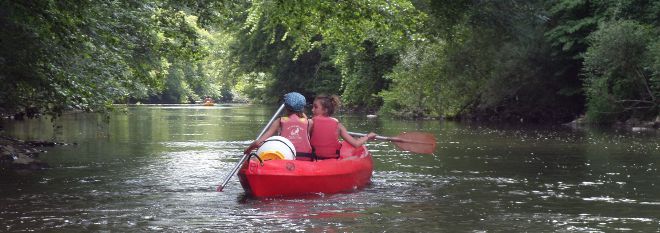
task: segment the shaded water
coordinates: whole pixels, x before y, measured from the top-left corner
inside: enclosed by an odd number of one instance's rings
[[[5,124],[6,133],[24,139],[46,139],[79,144],[52,148],[40,158],[50,164],[50,169],[33,172],[0,171],[0,231],[48,231],[67,232],[96,231],[128,232],[154,230],[173,231],[232,231],[391,232],[565,232],[660,231],[660,139],[657,133],[634,133],[560,128],[513,128],[476,126],[434,121],[408,121],[347,115],[339,116],[350,131],[363,132],[373,131],[386,135],[395,135],[402,131],[424,131],[434,133],[438,139],[438,149],[434,155],[418,155],[400,151],[388,142],[369,142],[374,158],[375,168],[371,186],[353,193],[295,198],[252,199],[245,196],[236,177],[230,181],[224,192],[215,192],[215,188],[238,159],[241,152],[270,118],[275,108],[241,105],[221,105],[210,107],[177,105],[128,107],[124,113],[114,113],[106,124],[101,116],[80,113],[68,114],[57,120],[55,129],[47,119]]]

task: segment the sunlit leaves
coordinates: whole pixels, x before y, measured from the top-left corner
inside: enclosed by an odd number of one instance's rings
[[[281,1],[263,0],[265,1],[253,1],[251,6],[248,10],[248,15],[244,25],[249,32],[253,33],[257,30],[270,31],[270,42],[290,38],[294,39],[293,48],[297,55],[318,47],[323,44],[350,45],[354,48],[359,48],[361,43],[368,39],[383,44],[391,45],[410,40],[417,29],[416,24],[425,18],[409,1],[401,0],[383,0],[369,1],[365,0],[351,1],[327,1],[305,0]],[[286,32],[280,36],[274,32],[280,27]]]
[[[56,115],[66,108],[72,108],[93,111],[104,111],[111,103],[129,98],[143,97],[156,92],[162,88],[170,66],[169,60],[186,59],[199,59],[203,51],[198,50],[196,18],[189,17],[183,12],[163,7],[163,2],[156,0],[143,2],[107,1],[103,2],[39,1],[2,1],[2,49],[0,53],[1,79],[5,85],[0,86],[5,97],[0,102],[4,114],[24,113],[29,109]]]
[[[309,97],[321,92],[341,94],[346,106],[373,110],[384,104],[384,111],[410,116],[502,116],[517,120],[532,115],[564,119],[581,113],[584,89],[589,96],[590,112],[619,112],[646,117],[657,113],[660,42],[657,24],[660,13],[660,2],[644,0],[621,1],[543,0],[522,1],[422,0],[346,0],[328,1],[306,0],[266,0],[180,1],[158,0],[136,1],[24,1],[10,0],[0,3],[0,112],[8,114],[34,112],[59,113],[68,108],[97,111],[106,109],[111,103],[138,101],[190,102],[205,96],[227,98],[235,88],[255,99],[277,101],[275,97],[292,90],[302,92]],[[583,77],[588,77],[586,90],[581,82]],[[619,106],[611,109],[601,106]]]

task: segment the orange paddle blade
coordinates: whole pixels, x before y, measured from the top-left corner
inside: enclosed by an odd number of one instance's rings
[[[392,142],[394,142],[396,146],[403,150],[423,154],[431,154],[435,152],[436,144],[437,144],[435,136],[429,133],[417,132],[404,132],[395,137],[390,138]]]

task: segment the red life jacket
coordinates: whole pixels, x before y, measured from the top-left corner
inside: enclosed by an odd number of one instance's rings
[[[314,152],[317,158],[321,159],[338,158],[341,145],[338,140],[339,136],[338,124],[339,124],[338,120],[334,118],[330,117],[320,116],[316,116],[312,118],[314,122],[311,138],[311,144],[314,149]]]
[[[290,140],[294,146],[297,154],[305,153],[311,155],[312,149],[310,142],[309,133],[309,121],[305,118],[300,118],[295,114],[293,114],[288,117],[284,117],[280,118],[280,122],[281,126],[280,135]]]

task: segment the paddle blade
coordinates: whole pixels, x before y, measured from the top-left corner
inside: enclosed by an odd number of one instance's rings
[[[404,150],[416,153],[425,154],[431,154],[435,152],[436,144],[436,137],[429,133],[415,132],[403,132],[396,137],[391,139],[395,145],[401,149]]]

